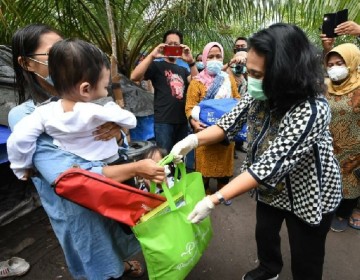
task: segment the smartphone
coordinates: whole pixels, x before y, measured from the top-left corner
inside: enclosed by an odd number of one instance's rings
[[[328,38],[332,38],[336,37],[336,34],[334,32],[336,21],[336,14],[334,13],[327,13],[329,14],[324,14],[323,19],[322,29],[322,33],[327,35],[325,36]]]
[[[322,28],[322,33],[327,35],[325,37],[332,38],[339,36],[333,30],[340,24],[347,21],[348,19],[348,9],[344,9],[335,13],[332,13],[324,14]]]
[[[183,52],[183,47],[179,46],[167,45],[165,45],[163,49],[163,53],[165,57],[181,57]]]
[[[344,22],[348,21],[348,9],[343,9],[345,10],[338,11],[336,14],[336,23],[335,27],[340,24]]]

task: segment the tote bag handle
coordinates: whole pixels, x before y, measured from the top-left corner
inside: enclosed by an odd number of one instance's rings
[[[185,195],[186,177],[186,170],[185,165],[183,162],[176,164],[176,166],[174,178],[174,183],[178,182],[179,181],[178,176],[180,170],[180,172],[182,181],[184,182],[180,185],[182,186],[182,191],[183,195]],[[171,211],[173,211],[177,209],[174,198],[165,182],[164,182],[160,185],[162,185],[162,189],[170,207]],[[164,166],[172,162],[174,158],[173,154],[168,154],[170,155],[165,156],[159,163],[160,166]],[[150,182],[150,193],[155,193],[156,185],[154,182]]]

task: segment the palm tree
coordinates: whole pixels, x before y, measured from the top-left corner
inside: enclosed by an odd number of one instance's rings
[[[360,23],[360,5],[358,0],[345,0],[341,1],[329,0],[259,0],[255,1],[217,0],[108,0],[108,6],[111,10],[115,34],[111,35],[105,0],[0,0],[0,36],[2,44],[9,44],[12,35],[17,28],[33,22],[40,22],[48,24],[60,30],[65,37],[78,37],[94,43],[110,55],[115,48],[120,70],[126,75],[129,75],[141,51],[149,51],[162,40],[162,34],[169,29],[176,28],[184,32],[186,42],[195,53],[200,51],[207,41],[214,40],[221,42],[229,55],[232,48],[233,39],[239,35],[249,35],[259,29],[272,23],[281,21],[297,24],[307,32],[312,40],[319,42],[318,37],[323,13],[338,11],[344,8],[349,8],[349,18]],[[116,48],[112,45],[115,40]]]

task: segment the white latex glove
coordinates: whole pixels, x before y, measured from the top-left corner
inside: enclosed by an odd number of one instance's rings
[[[210,214],[212,209],[214,209],[215,205],[214,204],[211,200],[209,196],[207,196],[197,203],[193,211],[188,215],[187,219],[192,223],[198,223],[205,219]]]
[[[199,121],[200,119],[199,120],[200,114],[200,106],[194,106],[191,112],[191,116],[194,120]]]
[[[194,134],[190,134],[182,140],[175,144],[172,149],[170,153],[174,156],[174,162],[177,163],[182,160],[183,157],[192,150],[198,146],[198,139],[196,135]]]

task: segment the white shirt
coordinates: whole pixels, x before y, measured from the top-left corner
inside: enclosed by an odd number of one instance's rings
[[[130,129],[136,127],[136,117],[129,111],[122,109],[115,102],[108,102],[103,106],[92,103],[77,102],[72,111],[64,113],[61,100],[38,106],[33,113],[27,116],[15,125],[14,129],[7,142],[8,156],[11,163],[11,167],[18,178],[22,178],[26,170],[32,167],[32,158],[36,148],[36,140],[41,134],[45,132],[53,138],[53,143],[60,148],[75,154],[89,161],[96,160],[106,160],[110,161],[117,159],[118,147],[115,137],[107,141],[95,141],[93,133],[97,127],[107,122],[113,122],[124,128]]]

